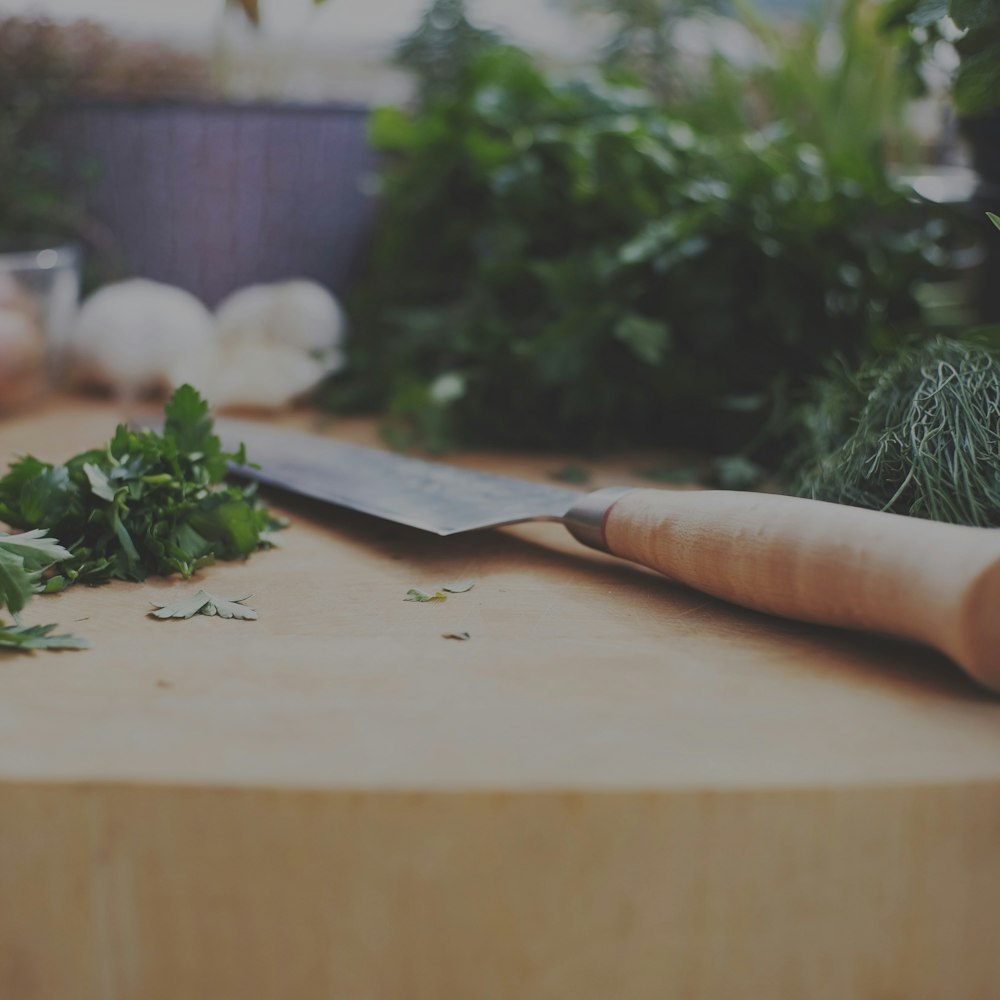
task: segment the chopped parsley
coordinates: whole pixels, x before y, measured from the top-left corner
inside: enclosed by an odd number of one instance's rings
[[[230,460],[246,465],[247,459],[242,445],[236,453],[226,453],[214,432],[207,404],[190,385],[179,387],[166,406],[163,433],[119,425],[107,446],[78,454],[63,465],[52,465],[30,455],[18,459],[0,481],[0,521],[25,530],[45,529],[69,550],[58,558],[49,591],[77,582],[97,584],[114,579],[141,581],[152,575],[190,575],[214,561],[244,558],[268,544],[267,533],[280,525],[257,500],[255,483],[245,487],[222,484]]]
[[[0,535],[0,609],[7,608],[15,623],[0,622],[0,649],[84,648],[87,642],[70,635],[53,634],[56,625],[24,626],[18,615],[34,592],[54,593],[74,583],[99,584],[112,580],[141,581],[152,575],[188,577],[217,559],[237,560],[271,544],[271,532],[285,525],[258,502],[255,483],[243,488],[223,482],[230,461],[246,466],[245,448],[227,453],[214,433],[208,405],[191,385],[183,385],[165,405],[163,432],[119,425],[107,445],[78,454],[62,465],[50,464],[28,454],[14,462],[0,481],[0,521],[20,532]],[[257,613],[241,603],[248,598],[222,599],[200,592],[186,603],[201,602],[189,612],[253,620]]]

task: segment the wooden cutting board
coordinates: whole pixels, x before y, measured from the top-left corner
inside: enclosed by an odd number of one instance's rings
[[[306,502],[286,501],[278,508],[293,521],[277,549],[206,570],[197,580],[81,588],[31,602],[25,620],[58,623],[91,639],[91,651],[0,656],[0,997],[4,1000],[317,1000],[555,1000],[743,1000],[996,1000],[1000,972],[994,925],[1000,902],[1000,700],[982,692],[940,656],[902,643],[780,621],[728,606],[576,544],[559,525],[540,524],[444,539]],[[26,451],[54,461],[108,439],[117,415],[103,403],[63,401],[0,426],[0,463]],[[150,600],[178,597],[201,586],[222,595],[251,594],[260,621],[157,621],[146,616]],[[468,455],[451,461],[544,480],[566,457]],[[475,588],[437,605],[404,602],[406,590],[471,578]],[[594,463],[593,487],[633,479],[643,456]],[[372,425],[344,421],[319,428],[355,441],[375,442]],[[286,422],[315,428],[318,419],[302,412]]]

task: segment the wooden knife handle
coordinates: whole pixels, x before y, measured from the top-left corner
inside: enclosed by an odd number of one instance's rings
[[[978,682],[1000,692],[1000,530],[948,525],[921,519],[787,496],[724,491],[600,490],[588,495],[566,520],[571,531],[585,542],[649,567],[701,591],[753,609],[797,620],[893,635],[929,645],[948,655]]]

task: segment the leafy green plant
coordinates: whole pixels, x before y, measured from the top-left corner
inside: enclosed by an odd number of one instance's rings
[[[760,13],[750,1],[735,0],[734,15],[759,53],[750,65],[739,67],[717,54],[710,59],[707,81],[692,95],[682,113],[708,131],[725,127],[735,131],[764,127],[780,121],[801,140],[814,146],[834,173],[866,185],[886,183],[888,167],[916,159],[916,140],[908,124],[907,109],[912,93],[880,28],[881,4],[874,0],[841,0],[824,3],[795,21],[776,22]]]
[[[395,63],[413,75],[419,86],[418,100],[427,101],[437,96],[444,97],[456,86],[460,86],[476,57],[497,45],[500,39],[496,32],[479,27],[469,19],[464,0],[436,0],[426,10],[414,31],[404,37],[396,47],[394,54]]]
[[[780,411],[785,399],[836,350],[854,359],[919,315],[913,285],[945,262],[936,242],[942,231],[889,186],[838,175],[817,150],[783,127],[719,136],[702,133],[675,118],[642,92],[598,83],[554,82],[523,51],[497,43],[468,62],[448,94],[430,93],[413,113],[384,108],[375,115],[372,139],[388,159],[382,182],[382,215],[367,283],[353,306],[361,336],[353,340],[353,374],[333,384],[330,405],[362,404],[388,410],[398,429],[441,447],[460,440],[593,448],[624,441],[677,442],[729,449],[745,444]]]
[[[806,447],[798,462],[795,492],[815,498],[949,522],[994,527],[1000,526],[1000,355],[988,342],[936,338],[868,364],[853,373],[845,371],[825,381],[805,417]]]
[[[886,7],[885,22],[887,28],[908,37],[908,61],[917,71],[929,51],[947,37],[941,23],[949,16],[962,33],[953,43],[959,55],[959,64],[953,80],[953,97],[957,111],[964,116],[979,116],[1000,106],[1000,6],[990,0],[890,0]]]
[[[727,5],[721,0],[563,0],[564,5],[578,14],[595,13],[601,15],[609,25],[608,36],[603,48],[602,58],[605,70],[614,78],[639,84],[647,88],[658,100],[671,103],[688,97],[698,89],[698,80],[692,79],[691,60],[685,58],[677,39],[679,28],[685,22],[709,13],[723,10]]]
[[[268,532],[279,525],[257,501],[254,489],[222,484],[230,459],[246,465],[246,454],[225,452],[213,430],[206,403],[191,386],[181,386],[166,406],[163,433],[119,426],[107,446],[80,453],[63,465],[54,465],[26,455],[15,462],[0,481],[0,520],[17,529],[45,529],[64,542],[68,553],[61,555],[45,585],[52,592],[75,582],[97,584],[113,579],[140,581],[151,575],[180,574],[187,577],[217,559],[242,559],[268,544]]]

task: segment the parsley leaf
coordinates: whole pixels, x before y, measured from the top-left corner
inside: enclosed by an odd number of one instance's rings
[[[195,594],[172,603],[164,604],[153,602],[155,610],[148,612],[151,616],[161,619],[188,619],[197,614],[243,620],[257,620],[258,616],[256,610],[244,606],[242,602],[248,600],[251,595],[232,598],[220,598],[200,589]]]
[[[39,529],[11,535],[0,533],[0,607],[6,605],[15,616],[22,609],[35,591],[41,589],[40,582],[42,572],[57,561],[69,557],[70,553],[54,539],[46,537],[46,531]]]
[[[164,436],[172,438],[180,452],[197,458],[203,465],[211,481],[218,481],[225,475],[227,456],[223,453],[220,440],[213,432],[213,425],[208,405],[191,385],[185,384],[178,388],[165,407]]]
[[[23,626],[16,618],[34,592],[50,589],[49,584],[42,582],[42,574],[57,561],[69,557],[70,553],[43,529],[33,530],[12,535],[0,533],[0,607],[6,605],[15,618],[15,623],[10,625],[0,621],[0,650],[17,650],[87,648],[90,644],[85,640],[69,634],[51,635],[56,625]]]
[[[240,620],[258,620],[257,610],[244,606],[242,602],[248,600],[251,595],[245,595],[241,597],[228,599],[213,597],[207,605],[200,612],[207,615],[216,615],[223,618],[232,618]]]
[[[9,625],[0,622],[0,650],[11,650],[30,651],[38,649],[81,649],[90,648],[90,643],[85,639],[69,634],[52,635],[52,631],[57,627],[56,624],[28,626],[17,624]]]

